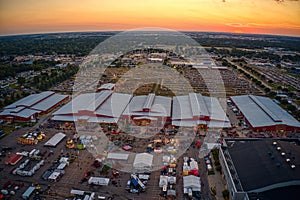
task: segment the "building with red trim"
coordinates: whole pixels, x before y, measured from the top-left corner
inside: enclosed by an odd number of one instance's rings
[[[49,112],[58,106],[62,103],[67,101],[68,99],[68,95],[55,94],[54,92],[50,91],[46,91],[38,94],[33,94],[19,100],[5,107],[3,111],[0,114],[0,119],[3,119],[7,121],[30,121],[30,120],[35,118],[39,115],[41,115],[45,114]]]
[[[300,123],[292,116],[273,101],[269,98],[260,96],[248,95],[244,95],[240,96],[235,96],[231,97],[232,102],[237,108],[251,128],[256,131],[300,131]]]

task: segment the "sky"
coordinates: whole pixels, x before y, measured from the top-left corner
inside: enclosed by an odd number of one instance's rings
[[[247,33],[264,34],[291,35],[300,37],[300,0],[0,0],[0,35],[6,35],[32,33],[65,32],[82,31],[100,31],[125,30],[148,27],[158,27],[181,31],[198,31],[221,32]]]

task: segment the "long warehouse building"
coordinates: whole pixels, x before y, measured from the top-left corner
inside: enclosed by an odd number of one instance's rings
[[[219,128],[230,127],[230,123],[217,98],[205,97],[200,94],[192,93],[188,95],[173,97],[173,105],[171,97],[158,96],[154,94],[135,96],[128,94],[115,93],[109,90],[103,90],[102,92],[96,93],[81,94],[57,111],[53,113],[53,120],[58,121],[77,121],[84,120],[88,122],[111,123],[118,123],[119,119],[126,120],[133,120],[136,124],[146,125],[153,121],[158,124],[167,123],[171,123],[175,126],[196,127],[201,127],[205,128],[210,127]]]
[[[230,98],[234,104],[238,109],[252,129],[256,131],[300,131],[300,123],[292,116],[273,101],[269,98],[260,96],[248,95],[244,95],[240,96],[234,96]]]
[[[192,127],[196,127],[196,126],[204,128],[226,128],[231,127],[230,122],[219,102],[216,98],[203,96],[200,94],[194,93],[190,93],[189,95],[173,97],[172,118],[172,125],[177,126]]]
[[[40,115],[46,114],[64,102],[68,100],[68,95],[65,95],[57,94],[51,91],[47,91],[37,94],[32,94],[13,103],[5,107],[3,111],[0,114],[0,119],[3,119],[7,121],[28,121]]]
[[[82,121],[100,123],[117,123],[121,115],[131,99],[132,95],[128,94],[116,93],[110,90],[104,90],[98,93],[91,93],[81,94],[55,112],[54,111],[52,120],[59,121]]]

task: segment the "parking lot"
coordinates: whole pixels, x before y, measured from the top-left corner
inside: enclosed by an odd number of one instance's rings
[[[9,195],[9,199],[19,199],[27,188],[32,185],[40,188],[37,195],[32,196],[33,199],[70,199],[73,197],[70,193],[71,189],[77,189],[85,191],[95,192],[99,195],[116,199],[166,199],[160,195],[162,191],[158,186],[161,170],[151,172],[149,181],[146,186],[146,192],[133,194],[126,191],[125,189],[127,182],[130,178],[130,173],[120,172],[118,177],[113,176],[110,169],[107,174],[102,173],[101,168],[93,167],[94,156],[86,150],[67,149],[66,145],[66,141],[70,138],[74,137],[74,130],[71,128],[66,128],[57,126],[52,128],[41,128],[46,137],[34,145],[18,144],[17,138],[34,129],[31,127],[25,127],[18,129],[1,139],[0,142],[2,148],[7,147],[4,153],[6,157],[1,157],[0,164],[1,175],[0,186],[2,187],[9,182],[10,188],[1,188],[10,191],[14,191],[15,195]],[[31,151],[34,149],[40,150],[45,164],[38,169],[34,175],[28,177],[11,174],[17,167],[28,158],[24,157],[14,166],[5,164],[6,159],[17,152]],[[213,199],[210,193],[210,188],[207,179],[207,173],[203,159],[200,160],[197,158],[199,149],[192,145],[177,161],[176,174],[177,179],[176,184],[177,199],[184,199],[183,190],[182,174],[183,156],[193,157],[197,159],[199,163],[199,174],[201,178],[202,192],[202,199]],[[60,178],[54,181],[46,180],[42,178],[46,171],[56,168],[60,157],[67,157],[71,160],[68,165],[64,170],[64,175]],[[89,176],[102,177],[114,179],[114,185],[111,181],[108,186],[93,186],[82,180],[87,173]],[[55,147],[45,147],[44,144],[53,136],[59,132],[64,132],[67,136]],[[13,189],[14,185],[20,185],[19,189]],[[203,137],[199,139],[203,142]],[[37,162],[32,162],[32,166]]]

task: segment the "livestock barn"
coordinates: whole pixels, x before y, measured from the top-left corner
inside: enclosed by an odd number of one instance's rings
[[[117,123],[126,106],[127,106],[132,96],[133,95],[127,94],[115,93],[110,90],[104,90],[98,93],[89,93],[81,94],[65,105],[54,113],[52,119],[56,121],[68,121],[66,122],[75,121],[91,122],[100,123]]]
[[[230,97],[233,103],[244,117],[246,121],[251,127],[253,130],[258,131],[300,131],[300,123],[292,116],[273,101],[269,98],[260,96],[248,95],[244,95],[240,96],[236,96]]]
[[[62,103],[67,101],[68,99],[68,95],[55,94],[54,92],[50,91],[46,91],[38,94],[33,94],[19,100],[5,107],[3,111],[0,114],[0,119],[3,119],[7,121],[29,121],[35,118],[39,115],[41,115],[45,114],[49,112],[58,106]]]
[[[226,115],[219,102],[216,98],[203,96],[201,94],[193,93],[188,94],[190,95],[179,96],[173,97],[172,118],[172,125],[177,126],[193,127],[206,128],[227,128],[231,126],[229,120]]]
[[[129,120],[133,120],[136,124],[142,125],[146,125],[152,122],[153,122],[158,125],[164,125],[166,121],[167,122],[171,122],[171,110],[172,98],[170,97],[158,96],[152,93],[148,94],[149,95],[134,96],[130,102],[127,106],[123,114],[124,118]]]

